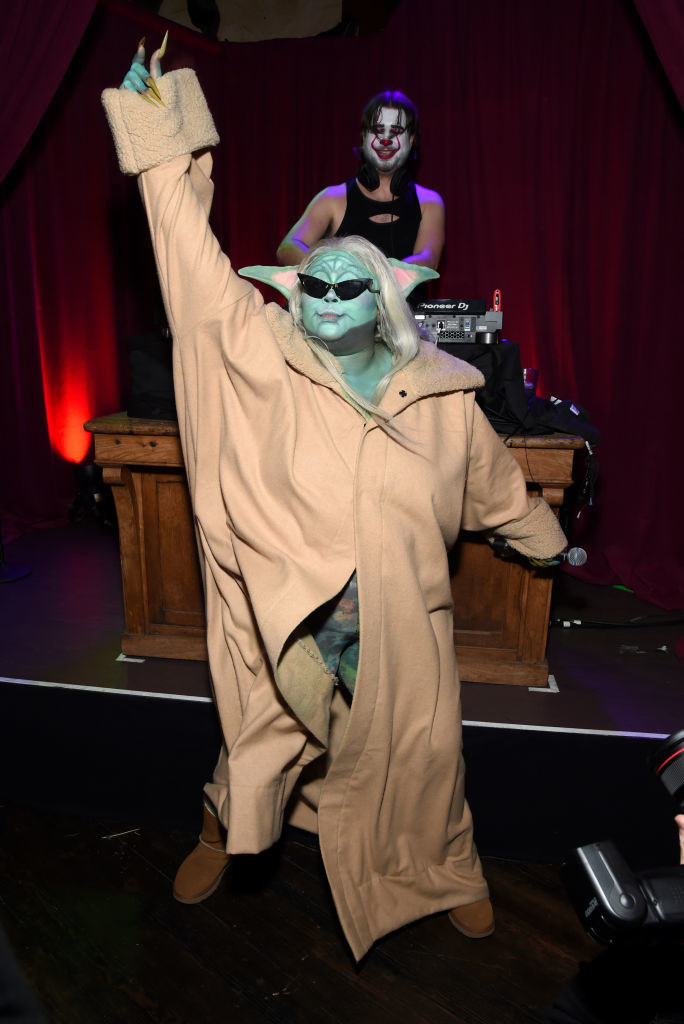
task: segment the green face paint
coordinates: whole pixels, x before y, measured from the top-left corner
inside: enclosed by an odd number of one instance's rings
[[[302,320],[307,333],[323,341],[334,355],[344,355],[373,348],[377,308],[376,295],[366,290],[353,299],[341,300],[331,287],[322,298],[316,298],[305,293],[302,294]],[[369,270],[355,258],[344,252],[328,251],[318,256],[307,269],[308,274],[332,285],[343,281],[370,277]]]

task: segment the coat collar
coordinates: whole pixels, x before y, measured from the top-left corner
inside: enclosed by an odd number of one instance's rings
[[[392,378],[390,385],[379,405],[393,416],[420,398],[449,392],[470,390],[481,387],[484,383],[484,376],[471,365],[446,353],[431,342],[423,341],[415,358]],[[269,323],[286,360],[293,368],[316,382],[338,390],[338,386],[325,367],[321,364],[295,327],[290,314],[272,302],[265,307]]]

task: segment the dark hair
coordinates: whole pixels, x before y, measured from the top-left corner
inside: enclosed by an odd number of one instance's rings
[[[375,95],[366,105],[362,113],[361,126],[362,144],[364,133],[373,130],[378,118],[380,110],[384,107],[403,111],[405,115],[408,134],[415,136],[412,149],[412,153],[417,156],[418,146],[420,134],[418,109],[408,96],[397,90],[386,90]]]

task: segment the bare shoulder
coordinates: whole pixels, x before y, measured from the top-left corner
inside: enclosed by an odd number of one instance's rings
[[[419,203],[421,207],[428,204],[444,208],[444,202],[440,194],[434,190],[427,188],[416,183],[416,192]]]
[[[346,207],[346,190],[344,184],[329,186],[321,190],[309,203],[303,213],[287,234],[278,249],[278,259],[284,265],[291,265],[300,261],[302,256],[314,243],[332,233],[342,221]]]
[[[316,195],[312,201],[312,205],[315,204],[322,206],[328,206],[335,209],[341,203],[346,203],[346,185],[343,183],[329,186],[323,189]]]
[[[340,184],[328,186],[328,188],[324,190],[331,198],[346,198],[346,183],[342,183]]]

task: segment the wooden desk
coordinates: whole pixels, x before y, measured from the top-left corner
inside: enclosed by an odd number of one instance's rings
[[[111,485],[117,512],[120,540],[125,621],[121,644],[124,654],[201,660],[207,658],[202,586],[187,486],[176,422],[134,419],[122,413],[87,421],[85,428],[95,437],[95,460],[103,469],[104,481]],[[522,685],[546,685],[548,670],[545,654],[553,573],[533,570],[495,557],[488,545],[477,538],[463,537],[451,555],[455,624],[454,636],[461,677],[465,680]],[[512,438],[506,441],[522,468],[531,491],[542,494],[557,512],[567,487],[571,484],[574,450],[583,446],[582,438],[552,435],[532,438]]]
[[[207,656],[203,590],[185,471],[176,422],[130,418],[124,412],[88,421],[84,428],[95,435],[95,462],[102,467],[104,482],[111,485],[118,520],[125,620],[125,630],[121,639],[122,653],[130,655],[205,660]]]

